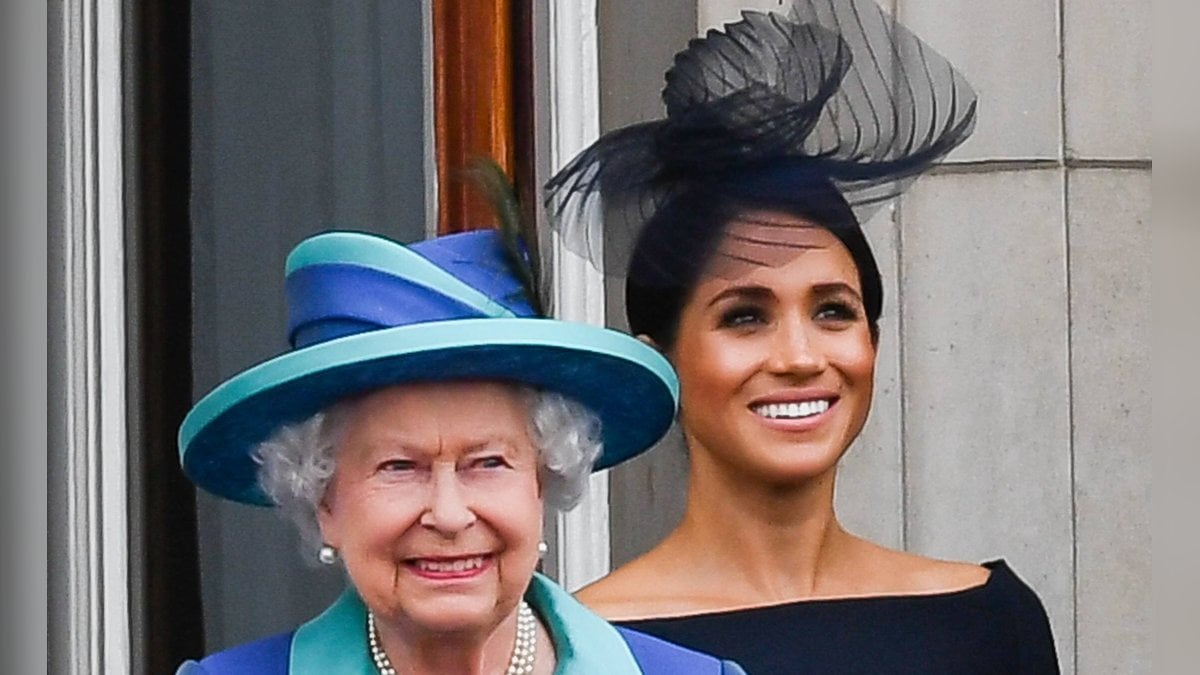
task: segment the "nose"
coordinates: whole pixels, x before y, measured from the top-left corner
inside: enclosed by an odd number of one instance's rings
[[[801,319],[790,319],[777,324],[769,346],[770,351],[767,358],[766,369],[774,374],[788,374],[809,375],[821,372],[826,366],[826,359],[820,347],[819,340],[811,332],[813,327],[809,326]]]
[[[420,519],[421,525],[436,531],[446,537],[451,537],[470,527],[477,519],[453,466],[435,468],[431,480],[428,504]]]

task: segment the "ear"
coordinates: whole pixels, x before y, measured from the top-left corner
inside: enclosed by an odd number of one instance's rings
[[[656,350],[671,362],[674,367],[675,363],[675,355],[669,349],[664,349],[662,345],[658,344],[652,337],[647,334],[641,333],[636,335],[636,339]]]
[[[330,495],[328,493],[323,496],[316,509],[316,518],[323,542],[331,545],[336,548],[340,548],[340,534],[338,524],[331,507],[329,499]]]
[[[653,348],[660,352],[663,352],[663,349],[658,345],[656,341],[647,334],[641,333],[636,336],[636,339]]]

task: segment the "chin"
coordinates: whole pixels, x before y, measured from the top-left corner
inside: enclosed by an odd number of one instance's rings
[[[770,455],[761,458],[756,471],[764,481],[781,486],[794,485],[798,486],[829,475],[834,471],[843,453],[822,449],[812,451],[791,446],[769,448]]]
[[[762,473],[764,481],[775,487],[783,488],[804,486],[822,478],[831,475],[834,465],[824,464],[817,466],[803,465],[775,466],[766,468]]]
[[[503,619],[494,600],[487,600],[480,598],[460,598],[440,600],[429,600],[409,609],[406,613],[411,621],[425,631],[436,633],[472,633],[491,630]]]

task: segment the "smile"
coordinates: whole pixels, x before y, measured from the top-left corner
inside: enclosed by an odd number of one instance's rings
[[[757,415],[770,419],[802,419],[818,415],[828,410],[833,403],[828,398],[808,401],[760,404],[752,406],[751,410]]]
[[[440,572],[460,572],[482,568],[484,560],[482,556],[469,558],[453,560],[430,560],[422,559],[414,561],[416,566],[423,571]]]
[[[415,558],[404,561],[418,575],[432,578],[445,579],[470,578],[479,574],[490,565],[492,555],[479,555],[475,556],[452,558]]]

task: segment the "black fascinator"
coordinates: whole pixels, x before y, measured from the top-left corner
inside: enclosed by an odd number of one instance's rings
[[[640,276],[639,283],[679,284],[719,247],[711,230],[695,223],[723,223],[730,214],[762,206],[769,210],[781,205],[835,231],[851,247],[862,273],[879,275],[857,224],[969,136],[975,123],[976,93],[952,65],[869,0],[795,0],[787,16],[746,11],[740,20],[691,41],[665,75],[666,118],[610,131],[581,153],[547,183],[547,206],[568,247],[615,272]],[[768,221],[760,242],[763,253],[774,246]],[[739,247],[738,256],[755,257],[754,248]],[[869,259],[870,270],[863,270],[863,254]]]

